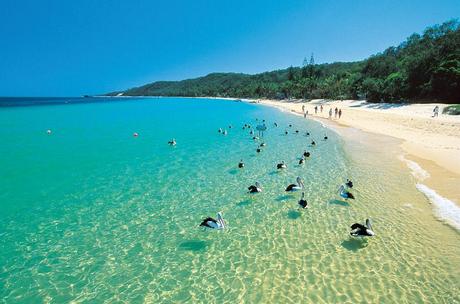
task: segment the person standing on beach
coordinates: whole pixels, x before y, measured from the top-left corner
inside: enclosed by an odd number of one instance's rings
[[[335,115],[335,118],[337,118],[338,112],[337,106],[334,111]]]
[[[315,111],[315,116],[317,114],[318,108],[316,105],[314,109]]]
[[[340,108],[338,112],[339,118],[340,119],[342,114],[342,110]]]
[[[330,108],[329,113],[329,119],[333,118],[332,117],[332,108]]]
[[[320,111],[322,114],[323,110],[323,105],[320,105]]]
[[[439,111],[439,106],[435,106],[435,108],[433,110],[433,116],[431,117],[438,117]]]
[[[305,105],[302,105],[302,111],[305,115]]]

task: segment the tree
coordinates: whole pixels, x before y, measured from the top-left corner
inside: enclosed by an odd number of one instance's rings
[[[308,66],[308,77],[313,78],[315,74],[315,63],[313,54],[312,52]]]
[[[295,75],[294,74],[294,70],[292,66],[291,66],[288,68],[287,79],[290,81],[294,80]]]
[[[460,56],[452,55],[442,61],[433,73],[430,83],[432,84],[434,96],[438,96],[444,98],[449,101],[460,101]]]
[[[456,19],[445,23],[427,28],[422,34],[413,34],[398,46],[388,48],[381,53],[371,56],[367,59],[357,62],[322,64],[315,64],[314,54],[304,59],[301,67],[295,67],[252,75],[237,73],[214,73],[203,77],[181,81],[161,81],[125,91],[124,95],[195,96],[202,96],[259,97],[345,98],[366,98],[372,101],[390,101],[430,99],[456,102],[460,102],[460,24]]]
[[[306,57],[305,56],[302,64],[302,69],[301,74],[302,78],[307,78],[308,76],[308,61]]]

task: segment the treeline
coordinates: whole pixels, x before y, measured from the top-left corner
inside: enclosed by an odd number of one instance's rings
[[[460,27],[457,19],[427,28],[422,34],[413,34],[407,40],[396,47],[392,47],[363,61],[345,63],[315,64],[313,54],[309,60],[305,59],[302,66],[253,75],[234,73],[215,73],[199,78],[180,81],[160,81],[124,91],[122,95],[143,96],[210,96],[248,98],[269,98],[273,99],[296,98],[313,99],[317,98],[336,99],[366,99],[370,101],[387,101],[391,102],[428,100],[433,101],[460,102]],[[114,92],[109,95],[115,95],[120,92]]]

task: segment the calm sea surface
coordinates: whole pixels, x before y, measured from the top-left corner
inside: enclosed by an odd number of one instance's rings
[[[221,100],[166,98],[108,99],[24,99],[18,108],[18,100],[0,99],[0,301],[6,303],[217,303],[457,303],[460,299],[460,234],[435,218],[428,200],[415,189],[415,182],[407,169],[394,157],[397,152],[391,143],[373,151],[362,142],[348,143],[318,123],[258,105]],[[349,238],[349,225],[372,217],[376,236],[366,242]],[[309,210],[298,210],[299,193],[287,194],[283,189],[298,176],[304,177]],[[223,231],[210,231],[197,227],[204,217],[213,216],[221,210],[229,228]],[[356,200],[346,203],[335,192],[347,177],[353,180]],[[243,124],[257,125],[256,119],[267,121],[268,128],[262,140],[254,142]],[[247,194],[247,187],[256,181],[262,184],[264,192],[254,195]],[[297,166],[298,158],[306,148],[312,155],[303,166]],[[289,168],[279,173],[275,165],[284,160]],[[177,139],[177,146],[171,148],[166,142],[172,138]],[[257,145],[263,141],[268,145],[256,154]],[[236,168],[241,158],[247,164],[243,170]],[[226,136],[216,132],[220,127],[229,131]],[[307,146],[313,138],[317,143],[316,147]]]

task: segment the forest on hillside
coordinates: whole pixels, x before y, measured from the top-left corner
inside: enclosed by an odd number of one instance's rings
[[[425,101],[440,101],[460,104],[460,25],[457,19],[429,27],[421,34],[414,33],[398,46],[388,48],[382,52],[358,62],[339,62],[327,64],[315,64],[313,53],[309,59],[305,58],[301,66],[252,75],[237,73],[213,73],[203,77],[178,81],[161,81],[120,92],[114,92],[108,95],[122,94],[132,96],[185,96],[189,97],[208,96],[246,98],[267,98],[276,99],[295,98],[314,99],[318,98],[331,99],[365,99],[376,102]]]

